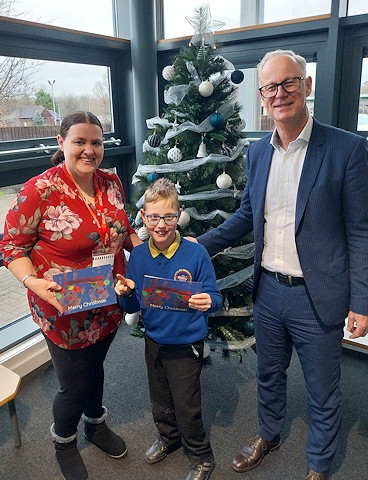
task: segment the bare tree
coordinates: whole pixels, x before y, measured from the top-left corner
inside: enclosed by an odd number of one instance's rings
[[[102,80],[96,82],[93,91],[94,108],[98,115],[105,121],[110,117],[110,89],[108,71],[107,69],[103,76]]]
[[[31,60],[25,58],[7,57],[0,57],[0,113],[6,114],[13,102],[13,100],[25,95],[30,94],[34,82],[32,79],[33,75],[37,72],[40,67],[42,62]],[[26,16],[27,12],[17,10],[17,0],[0,0],[0,16],[17,18]]]

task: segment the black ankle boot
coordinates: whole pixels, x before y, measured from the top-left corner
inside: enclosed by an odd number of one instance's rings
[[[92,418],[88,417],[83,414],[84,424],[84,434],[87,440],[94,444],[103,451],[113,458],[121,458],[126,456],[127,452],[127,448],[123,439],[116,434],[106,425],[105,420],[107,416],[107,410],[104,406],[104,414],[99,418]]]
[[[55,426],[53,423],[50,429],[55,449],[56,457],[64,479],[67,480],[86,480],[88,477],[88,473],[76,445],[77,443],[77,433],[67,438],[59,436],[55,431]]]
[[[65,480],[85,480],[88,478],[88,474],[86,468],[79,452],[76,446],[76,439],[68,443],[59,443],[54,440],[56,456],[59,465],[63,476]]]

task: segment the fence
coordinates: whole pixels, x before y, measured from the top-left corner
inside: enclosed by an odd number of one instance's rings
[[[60,130],[60,125],[43,125],[41,126],[27,126],[17,127],[19,126],[0,127],[0,141],[10,141],[30,139],[45,138],[51,137],[54,138],[56,137]],[[111,132],[111,123],[107,123],[103,125],[103,132]]]

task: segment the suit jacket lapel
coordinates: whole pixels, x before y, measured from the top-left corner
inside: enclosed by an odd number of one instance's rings
[[[295,227],[295,233],[297,233],[310,193],[321,166],[325,151],[325,141],[322,129],[319,123],[315,119],[303,167],[299,184],[296,206]]]

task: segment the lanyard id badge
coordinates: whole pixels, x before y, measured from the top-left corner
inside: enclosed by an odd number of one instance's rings
[[[112,269],[113,268],[114,260],[115,256],[114,253],[107,253],[103,250],[101,249],[97,249],[92,252],[92,266],[95,267],[110,264]]]

